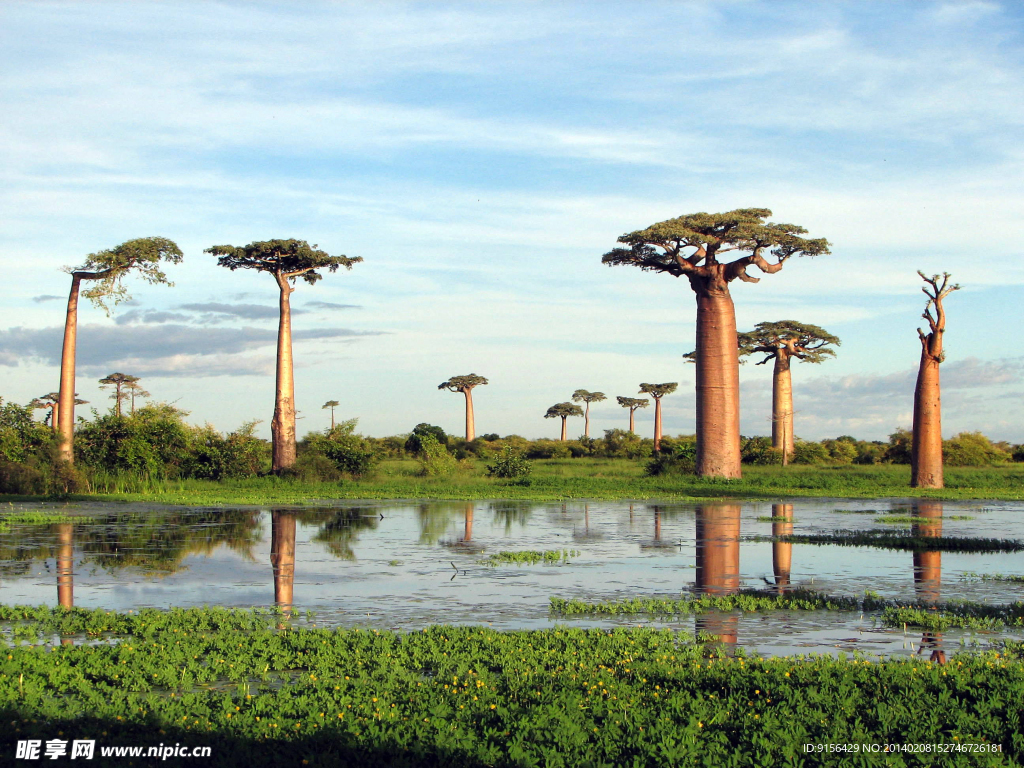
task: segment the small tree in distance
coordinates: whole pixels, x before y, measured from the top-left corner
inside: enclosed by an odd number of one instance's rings
[[[943,304],[944,298],[961,287],[957,284],[949,284],[950,273],[929,277],[918,270],[919,275],[928,284],[921,289],[929,299],[922,317],[928,321],[930,332],[926,334],[918,327],[918,332],[922,347],[919,370],[915,389],[914,404],[913,438],[911,450],[912,487],[944,488],[941,425],[941,391],[939,365],[944,361],[943,340],[946,319]],[[934,317],[931,312],[933,305],[935,309]]]
[[[143,389],[136,377],[136,381],[127,383],[125,386],[130,400],[130,411],[133,416],[135,413],[135,402],[136,398],[150,397],[151,393]]]
[[[328,400],[322,407],[322,409],[330,409],[331,415],[331,430],[333,431],[335,424],[335,415],[334,408],[340,405],[339,401],[333,400]]]
[[[666,395],[670,394],[676,390],[678,386],[678,382],[669,382],[671,383],[655,384],[642,383],[640,386],[640,393],[650,394],[655,403],[654,451],[659,453],[662,434],[662,414],[661,399]]]
[[[607,399],[605,394],[601,392],[591,392],[581,389],[577,389],[572,396],[573,402],[582,402],[586,403],[584,412],[585,424],[585,436],[590,437],[589,424],[589,407],[591,402],[599,402]]]
[[[58,410],[59,392],[52,392],[41,397],[33,399],[28,406],[34,409],[45,409],[50,411],[49,416],[51,429],[56,433],[58,430]],[[88,401],[78,399],[76,392],[75,405],[88,404]]]
[[[112,249],[89,254],[82,266],[65,268],[73,277],[67,308],[61,362],[59,401],[57,411],[58,429],[60,437],[60,458],[70,464],[74,461],[73,443],[75,394],[75,367],[77,336],[77,312],[81,281],[95,281],[94,286],[81,293],[91,302],[109,312],[109,307],[131,298],[121,281],[133,269],[149,283],[173,285],[160,268],[160,262],[181,263],[183,253],[173,241],[159,236],[126,241]]]
[[[488,380],[484,377],[472,373],[467,375],[454,376],[439,385],[437,389],[463,393],[465,397],[465,440],[470,441],[475,440],[475,420],[472,397],[472,389],[478,386],[489,384]]]
[[[124,390],[130,385],[135,385],[140,378],[123,373],[115,372],[99,380],[99,384],[103,390],[112,385],[115,389],[115,393],[111,395],[111,399],[115,399],[115,411],[118,418],[122,417],[122,402],[130,395]],[[131,411],[134,413],[134,404]]]
[[[617,396],[617,401],[621,407],[629,409],[629,432],[635,433],[635,411],[639,408],[643,408],[647,407],[650,401],[646,398],[632,398],[621,396]]]
[[[789,320],[773,322],[763,322],[756,324],[753,332],[738,333],[739,353],[741,357],[758,354],[766,355],[757,365],[762,365],[774,359],[773,382],[772,432],[772,447],[782,452],[782,464],[787,465],[795,450],[793,401],[792,395],[791,362],[793,358],[810,363],[821,363],[828,357],[835,357],[835,352],[830,346],[840,346],[840,340],[820,327]]]
[[[276,473],[293,466],[296,460],[296,416],[294,396],[294,370],[292,346],[290,296],[299,277],[312,286],[322,278],[321,269],[334,273],[342,266],[349,269],[363,257],[332,256],[303,240],[283,239],[253,242],[243,247],[228,245],[213,246],[204,251],[218,257],[218,264],[231,270],[250,269],[271,274],[279,287],[279,325],[277,345],[275,408],[271,424],[272,444],[272,471]]]
[[[567,428],[566,421],[569,416],[583,416],[584,412],[580,407],[570,402],[562,402],[549,407],[543,418],[562,418],[560,440],[564,442],[567,438]]]

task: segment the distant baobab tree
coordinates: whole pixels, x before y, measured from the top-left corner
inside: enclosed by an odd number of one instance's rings
[[[437,389],[463,393],[465,397],[465,440],[470,441],[475,440],[475,420],[472,396],[472,391],[475,387],[489,383],[487,378],[472,373],[467,375],[454,376],[439,385]]]
[[[335,425],[335,414],[334,409],[340,405],[339,401],[333,400],[328,400],[322,407],[322,409],[330,409],[331,415],[331,429],[333,432]]]
[[[809,363],[821,363],[828,357],[834,357],[835,353],[831,346],[840,346],[840,339],[817,326],[789,320],[773,322],[763,322],[756,324],[753,331],[738,334],[739,356],[762,354],[766,355],[757,365],[765,364],[774,359],[772,419],[772,446],[782,452],[783,465],[787,464],[795,449],[793,399],[792,395],[791,362],[794,358]]]
[[[919,275],[928,284],[921,289],[928,298],[922,317],[928,322],[930,332],[926,334],[918,327],[918,332],[922,347],[919,370],[915,389],[914,406],[913,436],[911,452],[912,487],[944,488],[941,424],[941,393],[939,365],[944,361],[943,340],[946,319],[943,304],[944,298],[961,287],[957,284],[949,284],[950,273],[928,277],[918,270]],[[934,317],[931,311],[933,306],[935,310]]]
[[[150,397],[151,393],[143,389],[138,382],[138,376],[134,382],[130,382],[125,385],[130,402],[130,411],[133,416],[135,413],[135,402],[136,398]]]
[[[131,385],[135,385],[140,378],[123,373],[115,372],[99,380],[100,388],[105,389],[110,386],[115,387],[115,392],[111,395],[111,399],[115,399],[115,404],[116,414],[119,419],[122,415],[122,402],[129,397],[129,393],[124,390]],[[134,414],[134,405],[132,411]]]
[[[765,221],[772,214],[769,209],[749,208],[714,214],[694,213],[654,224],[647,228],[624,234],[617,241],[625,245],[606,253],[601,260],[607,265],[631,265],[646,271],[664,272],[677,277],[686,276],[697,300],[696,346],[696,417],[697,443],[696,474],[737,479],[741,476],[740,450],[738,352],[734,306],[728,284],[738,278],[746,282],[759,282],[745,271],[753,265],[768,275],[780,271],[786,260],[795,255],[817,255],[830,253],[826,239],[804,239],[804,227]],[[747,253],[729,262],[719,262],[719,255],[733,250]],[[765,258],[766,251],[776,258],[773,262]]]
[[[61,459],[69,463],[74,462],[73,445],[75,390],[75,370],[77,331],[77,313],[81,281],[96,281],[94,286],[81,293],[94,304],[108,311],[110,306],[131,298],[122,282],[123,278],[133,270],[149,283],[173,285],[160,268],[161,262],[180,263],[184,255],[173,241],[160,237],[151,237],[127,241],[111,249],[89,254],[82,266],[65,268],[73,278],[68,302],[61,361],[59,400],[57,411]]]
[[[635,411],[639,408],[643,408],[647,407],[650,401],[646,398],[632,398],[621,396],[616,396],[617,401],[621,407],[629,409],[629,431],[635,434]]]
[[[28,406],[34,409],[42,409],[49,410],[50,425],[53,431],[57,433],[58,427],[58,410],[59,392],[51,392],[41,397],[33,399]],[[76,394],[75,405],[87,404],[89,402],[77,398],[77,392]]]
[[[569,416],[583,416],[584,412],[580,407],[570,402],[562,402],[549,407],[543,418],[562,418],[560,440],[564,442],[567,438],[567,430],[566,421]]]
[[[296,460],[296,416],[294,396],[294,374],[291,325],[290,296],[299,277],[311,285],[323,278],[319,270],[326,269],[333,274],[342,266],[350,270],[353,264],[363,261],[362,257],[332,256],[303,240],[289,239],[252,242],[243,248],[230,245],[213,246],[204,251],[218,257],[218,264],[231,270],[250,269],[271,274],[279,287],[279,325],[277,345],[275,408],[271,424],[272,442],[272,472],[277,473],[294,465]]]
[[[662,412],[661,399],[666,395],[670,394],[676,390],[678,386],[678,382],[669,382],[671,383],[655,384],[641,383],[639,392],[642,394],[650,394],[655,402],[654,448],[655,453],[660,451],[660,442],[662,435]]]
[[[590,403],[603,401],[607,399],[606,395],[601,392],[592,392],[582,389],[577,389],[572,396],[573,402],[582,402],[586,403],[584,412],[585,424],[585,436],[590,437],[589,424],[589,411]]]

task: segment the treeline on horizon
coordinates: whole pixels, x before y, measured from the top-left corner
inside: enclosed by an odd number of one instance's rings
[[[210,425],[197,426],[186,422],[187,412],[165,403],[147,403],[131,413],[118,413],[116,406],[103,415],[94,409],[92,421],[79,417],[75,429],[75,464],[60,461],[58,436],[50,426],[33,418],[33,407],[0,400],[0,493],[34,495],[113,490],[124,477],[157,480],[195,479],[217,481],[271,475],[271,442],[253,434],[260,421],[253,420],[225,434]],[[599,438],[583,436],[573,440],[530,439],[517,435],[485,434],[468,441],[427,423],[418,424],[408,433],[384,437],[358,435],[355,418],[326,429],[307,433],[298,443],[297,463],[279,476],[303,482],[333,482],[372,475],[382,460],[418,460],[422,476],[442,476],[473,468],[473,460],[490,461],[502,456],[523,460],[548,459],[625,459],[643,462],[649,475],[693,472],[696,450],[696,435],[661,436],[661,453],[655,453],[653,440],[622,429],[609,429]],[[865,441],[846,435],[819,441],[797,440],[790,463],[804,465],[839,465],[910,464],[912,434],[899,428],[885,441]],[[1024,446],[992,441],[980,432],[965,432],[943,441],[943,461],[949,466],[988,466],[1008,462],[1024,462]],[[749,465],[781,465],[782,455],[767,435],[742,438],[742,461]]]

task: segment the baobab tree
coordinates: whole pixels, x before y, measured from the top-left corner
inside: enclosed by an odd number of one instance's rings
[[[617,396],[617,401],[621,407],[629,409],[629,431],[635,434],[635,411],[639,408],[643,408],[647,407],[650,401],[646,398],[632,398],[621,396]]]
[[[799,237],[807,231],[800,226],[768,222],[771,210],[753,208],[715,214],[699,213],[681,216],[620,236],[617,241],[628,247],[617,247],[603,256],[602,262],[611,266],[628,265],[687,278],[697,302],[696,345],[696,406],[697,448],[696,471],[699,476],[741,477],[740,449],[738,352],[734,306],[728,285],[737,278],[746,282],[760,281],[746,273],[751,265],[768,274],[779,272],[791,256],[828,254],[828,241]],[[726,251],[739,251],[745,254],[725,263],[718,259]],[[766,253],[775,259],[769,262]]]
[[[126,388],[137,383],[140,378],[123,373],[115,372],[99,380],[100,388],[105,389],[110,386],[115,387],[115,392],[111,395],[111,399],[115,399],[115,404],[116,414],[119,419],[122,415],[122,403],[129,395]],[[131,410],[134,414],[134,403]]]
[[[291,325],[290,296],[299,277],[311,285],[323,278],[320,270],[325,269],[332,273],[342,266],[350,270],[353,264],[363,261],[362,257],[332,256],[303,240],[289,239],[252,242],[248,246],[217,245],[204,251],[218,257],[218,264],[231,270],[250,269],[271,274],[279,287],[279,324],[277,346],[275,409],[271,424],[272,442],[272,472],[277,473],[294,465],[296,460],[296,415],[294,397],[294,374]]]
[[[489,384],[488,380],[484,377],[472,373],[467,375],[454,376],[439,385],[437,389],[463,393],[465,397],[465,440],[470,441],[475,440],[475,421],[472,397],[472,389],[478,386]]]
[[[670,394],[676,390],[678,386],[678,382],[669,382],[671,383],[655,384],[642,383],[640,386],[640,394],[650,394],[655,402],[654,448],[655,453],[660,451],[660,442],[662,435],[662,412],[661,399],[666,395]]]
[[[562,418],[560,440],[564,442],[567,438],[567,430],[566,421],[569,416],[583,416],[583,410],[578,406],[570,402],[562,402],[549,407],[543,418]]]
[[[828,357],[834,357],[836,352],[830,347],[841,345],[840,340],[820,327],[788,320],[773,322],[763,322],[756,324],[753,331],[738,334],[738,350],[741,357],[760,354],[766,355],[757,365],[763,365],[774,359],[772,415],[772,446],[782,452],[782,461],[785,466],[795,450],[793,400],[792,396],[791,361],[795,359],[810,363],[821,363]]]
[[[322,409],[330,409],[331,415],[331,429],[333,432],[335,425],[335,414],[334,409],[340,405],[339,401],[333,400],[328,400],[322,407]]]
[[[172,285],[160,267],[162,262],[180,263],[184,255],[173,241],[159,236],[129,240],[111,249],[87,255],[83,266],[64,268],[73,276],[67,308],[61,363],[59,398],[57,412],[61,459],[69,463],[74,463],[73,446],[75,391],[75,370],[77,331],[77,314],[80,290],[82,281],[96,281],[91,287],[80,293],[95,305],[109,311],[110,306],[132,298],[123,284],[123,278],[133,270],[149,283]]]
[[[151,393],[143,389],[141,385],[138,382],[138,376],[135,381],[127,383],[125,387],[127,391],[127,395],[130,401],[130,411],[133,416],[135,412],[135,402],[136,398],[150,397]]]
[[[45,409],[50,411],[49,415],[51,428],[54,432],[58,432],[58,409],[59,393],[52,392],[39,398],[35,398],[30,402],[29,407],[35,409]],[[76,392],[75,405],[87,404],[89,402],[78,398]]]
[[[922,349],[914,399],[913,438],[911,452],[911,487],[944,488],[942,452],[941,419],[941,394],[939,365],[944,361],[943,340],[946,319],[942,301],[951,293],[959,289],[959,284],[949,284],[950,273],[928,277],[918,270],[919,275],[928,284],[921,289],[928,298],[925,310],[922,316],[928,323],[930,331],[926,334],[918,327],[918,333]]]
[[[591,392],[581,389],[577,389],[572,396],[573,402],[582,402],[586,403],[584,412],[585,424],[585,436],[589,438],[589,411],[590,403],[603,401],[607,399],[605,394],[601,392]]]

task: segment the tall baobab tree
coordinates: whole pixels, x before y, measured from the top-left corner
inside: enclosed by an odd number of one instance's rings
[[[606,395],[601,392],[592,392],[582,389],[577,389],[572,396],[573,402],[582,402],[586,403],[584,412],[585,424],[585,436],[590,437],[589,426],[589,411],[590,403],[603,401],[607,399]]]
[[[570,402],[562,402],[549,407],[543,418],[562,418],[560,440],[564,442],[567,438],[567,429],[566,422],[568,417],[573,416],[583,416],[583,410],[578,406]]]
[[[115,389],[115,393],[111,395],[111,399],[115,399],[115,404],[116,414],[119,419],[122,415],[122,402],[130,396],[126,390],[129,386],[134,385],[139,381],[139,377],[129,375],[123,373],[115,372],[99,380],[99,384],[103,390],[112,385]],[[134,403],[132,406],[132,413],[134,413]]]
[[[138,376],[135,381],[127,383],[125,387],[127,391],[126,393],[130,403],[130,412],[133,416],[135,413],[135,402],[137,398],[149,397],[151,393],[143,389],[141,385],[138,382]]]
[[[949,284],[950,273],[928,277],[918,270],[919,275],[928,284],[921,289],[929,299],[922,317],[928,322],[930,332],[926,334],[921,329],[917,328],[922,347],[919,370],[915,389],[914,406],[913,437],[911,453],[912,487],[944,488],[942,453],[940,379],[939,365],[944,361],[943,341],[946,319],[942,301],[951,293],[959,289],[959,284]]]
[[[621,407],[629,409],[629,431],[635,434],[635,411],[639,408],[643,408],[647,407],[650,401],[646,398],[632,398],[621,396],[616,396],[617,401]]]
[[[470,441],[475,440],[475,420],[472,397],[472,389],[478,386],[489,384],[488,380],[484,377],[472,373],[467,375],[454,376],[439,385],[437,389],[463,393],[465,397],[465,440]]]
[[[353,264],[363,261],[362,257],[332,256],[303,240],[289,239],[252,242],[243,248],[230,245],[213,246],[204,251],[218,257],[218,264],[231,270],[250,269],[271,274],[279,287],[279,325],[277,345],[275,408],[271,424],[272,442],[272,471],[276,473],[294,465],[296,458],[296,416],[294,396],[294,374],[291,325],[290,296],[299,277],[312,286],[322,278],[321,269],[334,273],[342,266],[350,270]]]
[[[333,432],[335,425],[335,413],[334,409],[340,405],[339,401],[333,400],[328,400],[322,407],[322,409],[330,409],[331,415],[331,429]]]
[[[640,394],[650,394],[655,402],[654,448],[655,452],[660,452],[660,442],[662,435],[662,412],[661,399],[666,395],[670,394],[676,390],[678,386],[678,382],[669,382],[671,383],[655,384],[642,383],[640,386]]]
[[[792,396],[791,361],[795,359],[810,363],[821,363],[828,357],[834,357],[835,353],[831,346],[840,346],[840,340],[820,327],[789,320],[773,322],[763,322],[756,324],[753,332],[738,333],[739,356],[765,354],[764,358],[757,365],[765,364],[774,359],[772,417],[772,443],[774,448],[782,452],[783,465],[787,464],[795,449],[793,400]]]
[[[629,265],[688,279],[697,302],[696,345],[696,405],[697,449],[696,470],[698,475],[737,478],[741,476],[740,450],[738,352],[734,306],[728,285],[737,278],[747,282],[759,282],[745,271],[753,265],[768,275],[780,271],[790,256],[828,254],[827,240],[800,238],[807,230],[797,225],[766,222],[772,211],[754,208],[715,214],[699,213],[681,216],[620,236],[617,241],[628,247],[617,247],[603,256],[602,262],[609,265]],[[718,258],[727,251],[746,252],[732,261],[722,262]],[[766,252],[775,259],[769,262]]]
[[[73,276],[67,308],[61,363],[59,398],[57,413],[60,439],[60,458],[73,464],[73,445],[75,390],[75,368],[77,333],[77,314],[80,290],[83,281],[96,281],[91,287],[81,293],[95,305],[109,311],[109,307],[131,298],[123,284],[123,278],[133,270],[149,283],[172,285],[161,268],[161,262],[180,263],[184,255],[173,241],[159,236],[130,240],[110,249],[88,255],[82,266],[65,268]]]
[[[36,409],[45,409],[50,411],[49,415],[51,428],[54,432],[58,432],[58,411],[59,393],[52,392],[39,398],[35,398],[30,402],[29,407]],[[89,402],[78,398],[76,393],[75,405],[87,404]]]

